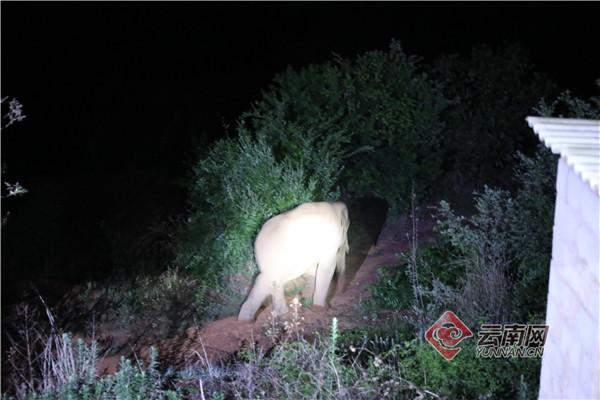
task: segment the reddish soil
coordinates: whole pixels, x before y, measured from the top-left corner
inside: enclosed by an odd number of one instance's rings
[[[354,328],[366,324],[361,315],[360,304],[370,296],[368,286],[377,280],[377,271],[380,267],[398,265],[397,253],[409,250],[408,234],[411,230],[411,221],[405,217],[395,217],[386,221],[376,243],[369,248],[360,266],[345,289],[337,292],[330,297],[330,307],[301,308],[303,319],[302,326],[306,336],[330,326],[333,317],[337,317],[340,329]],[[190,328],[180,335],[164,340],[154,345],[158,350],[160,363],[164,365],[181,366],[207,359],[212,362],[225,359],[241,349],[245,345],[253,342],[264,348],[271,347],[271,339],[265,336],[265,327],[269,326],[270,305],[260,311],[255,322],[238,321],[236,316],[227,317],[210,323],[204,326]],[[429,218],[419,220],[419,242],[431,241],[434,222]],[[99,374],[110,374],[116,371],[120,356],[105,357],[98,366]],[[148,359],[148,347],[136,350],[139,358]]]

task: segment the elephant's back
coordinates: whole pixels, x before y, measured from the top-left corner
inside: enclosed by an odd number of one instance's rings
[[[255,244],[255,252],[258,264],[262,270],[268,269],[281,268],[285,265],[289,268],[306,268],[310,264],[336,253],[342,241],[338,220],[331,206],[327,203],[311,203],[302,205],[288,212],[276,216],[267,221],[263,226],[257,237]]]

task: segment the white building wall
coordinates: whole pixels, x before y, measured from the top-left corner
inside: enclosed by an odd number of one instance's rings
[[[599,223],[600,197],[561,157],[558,166],[556,203],[546,322],[549,328],[542,364],[539,399],[600,399],[600,325],[599,321],[600,299],[600,240]]]

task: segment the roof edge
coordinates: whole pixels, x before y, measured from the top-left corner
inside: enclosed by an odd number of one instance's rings
[[[584,119],[555,118],[537,117],[529,116],[525,118],[528,124],[539,138],[541,142],[555,154],[559,154],[577,174],[596,194],[600,197],[600,120]]]

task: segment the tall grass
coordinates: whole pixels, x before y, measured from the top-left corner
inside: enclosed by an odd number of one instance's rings
[[[16,307],[15,322],[8,337],[9,345],[7,360],[10,370],[5,385],[7,389],[2,398],[6,400],[12,399],[16,400],[109,399],[129,400],[137,399],[160,400],[165,399],[174,400],[180,398],[175,391],[163,389],[164,385],[163,377],[158,371],[156,362],[157,354],[155,350],[150,351],[150,361],[147,366],[140,362],[135,365],[128,359],[122,358],[117,372],[111,376],[101,377],[97,376],[97,365],[100,360],[98,344],[94,339],[86,344],[82,338],[74,339],[71,334],[61,331],[52,313],[40,297],[47,320],[45,324],[39,315],[39,310],[23,303]]]
[[[440,398],[434,392],[420,387],[407,379],[395,355],[396,351],[377,353],[373,352],[365,345],[350,345],[339,328],[337,319],[333,318],[327,334],[318,333],[312,338],[306,337],[300,329],[282,330],[275,346],[267,352],[251,343],[244,347],[232,362],[217,366],[202,358],[194,365],[181,372],[181,379],[198,382],[194,394],[210,398],[267,399],[386,399]],[[279,320],[274,323],[283,327],[287,321]],[[287,325],[298,329],[298,325]]]

